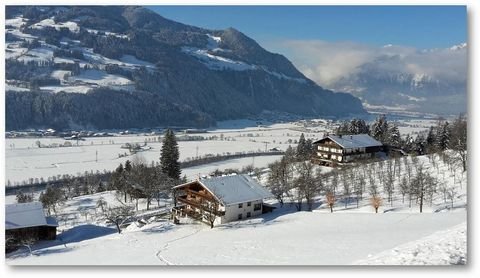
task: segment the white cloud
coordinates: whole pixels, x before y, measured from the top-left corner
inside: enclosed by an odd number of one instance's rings
[[[379,47],[352,42],[330,42],[318,40],[288,40],[276,46],[283,48],[296,67],[308,77],[322,86],[328,87],[340,78],[356,72],[361,65],[375,61],[376,68],[391,72],[418,74],[426,74],[435,78],[453,82],[465,82],[467,74],[467,61],[466,48],[462,43],[459,47],[423,50],[407,46],[387,45]]]

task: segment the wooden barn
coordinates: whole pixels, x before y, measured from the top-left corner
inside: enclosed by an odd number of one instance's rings
[[[56,230],[58,226],[55,218],[45,216],[42,204],[39,202],[11,204],[5,206],[5,238],[12,242],[20,243],[26,241],[51,240],[56,239]]]
[[[216,177],[198,180],[179,185],[174,187],[176,198],[176,205],[173,211],[174,217],[188,216],[195,219],[211,224],[211,226],[237,220],[246,219],[260,215],[264,212],[271,211],[271,207],[263,203],[264,199],[273,197],[273,195],[265,188],[247,175],[233,175],[231,176]]]
[[[333,166],[361,160],[365,160],[374,158],[380,155],[383,151],[383,144],[366,134],[359,134],[355,135],[328,135],[322,139],[314,142],[315,155],[312,159],[313,162],[322,165]]]

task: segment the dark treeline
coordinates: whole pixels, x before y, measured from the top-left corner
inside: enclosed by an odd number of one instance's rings
[[[193,167],[205,164],[233,159],[249,157],[263,156],[276,155],[281,155],[285,153],[281,151],[270,151],[268,152],[254,152],[250,153],[232,154],[226,155],[206,156],[192,159],[192,160],[181,162],[181,167],[184,168]]]
[[[134,127],[138,128],[164,125],[193,126],[207,127],[214,124],[212,118],[205,114],[197,111],[186,105],[173,104],[158,95],[145,92],[134,92],[118,91],[106,88],[97,88],[86,94],[77,94],[61,93],[53,94],[35,91],[25,92],[14,92],[10,91],[6,93],[6,130],[16,130],[34,127],[50,127],[58,130],[69,129],[73,124],[87,128],[102,129],[117,128],[121,129]]]
[[[376,139],[389,147],[399,148],[403,150],[407,153],[413,153],[419,155],[430,154],[444,151],[448,149],[461,153],[461,157],[466,159],[465,155],[467,147],[467,121],[464,115],[460,115],[454,120],[450,122],[443,119],[439,119],[436,125],[429,128],[428,132],[419,134],[415,137],[409,134],[404,137],[401,136],[397,125],[388,121],[385,115],[382,115],[371,125],[366,124],[364,120],[354,119],[349,122],[345,121],[336,129],[336,134],[360,134],[364,133],[369,134]],[[466,161],[464,167],[466,170]]]

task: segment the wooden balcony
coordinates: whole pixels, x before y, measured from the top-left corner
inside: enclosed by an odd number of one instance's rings
[[[215,201],[214,197],[209,194],[208,192],[204,191],[197,191],[186,188],[184,191],[185,193],[190,194],[194,196],[199,197],[206,200],[211,201]]]
[[[197,208],[201,210],[209,210],[202,206],[201,202],[191,198],[189,198],[185,195],[183,196],[181,196],[177,197],[177,201],[181,202],[182,203],[187,204],[193,207]],[[225,215],[225,212],[223,211],[218,211],[217,210],[216,215],[221,216]]]

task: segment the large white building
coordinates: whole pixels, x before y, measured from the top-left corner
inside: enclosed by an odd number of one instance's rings
[[[379,155],[383,150],[383,144],[366,134],[358,134],[354,135],[328,135],[321,139],[313,143],[315,150],[315,154],[312,159],[315,162],[322,165],[339,165],[360,160],[365,160],[374,158],[379,156]]]
[[[254,217],[271,208],[263,203],[264,199],[274,197],[271,193],[248,175],[233,175],[229,176],[217,177],[197,180],[186,183],[174,187],[176,198],[176,206],[173,211],[174,217],[181,216],[189,216],[195,219],[215,225],[248,218]]]

